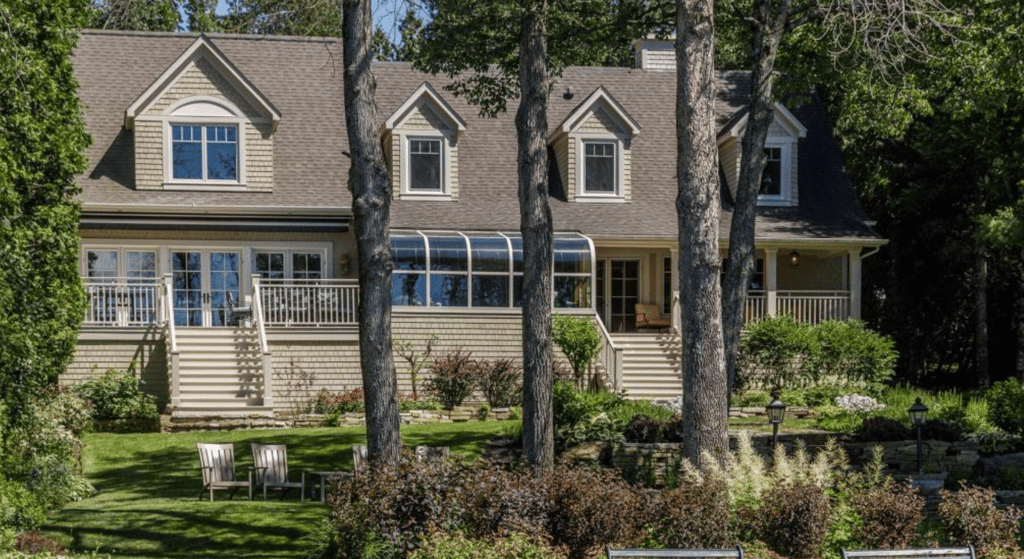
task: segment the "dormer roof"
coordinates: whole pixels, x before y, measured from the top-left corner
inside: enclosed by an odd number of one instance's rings
[[[443,119],[449,122],[453,129],[460,134],[465,130],[466,122],[452,107],[433,87],[429,82],[423,82],[416,90],[387,120],[384,126],[388,129],[398,128],[415,112],[416,107],[427,106]]]
[[[278,110],[213,43],[204,33],[196,39],[125,111],[125,128],[133,129],[136,117],[145,113],[176,83],[178,79],[201,60],[205,61],[258,112],[272,123],[272,127],[276,128],[281,116]],[[203,103],[218,105],[228,112],[234,112],[233,108],[219,103],[211,99],[202,99]]]
[[[773,104],[774,119],[792,138],[805,138],[807,134],[807,129],[785,106],[777,102]],[[721,144],[731,138],[738,138],[743,135],[749,118],[749,112],[744,109],[737,113],[723,125],[717,136],[717,143]]]
[[[578,129],[590,116],[602,111],[615,122],[617,128],[633,137],[639,134],[641,130],[639,124],[603,86],[599,86],[587,98],[568,114],[558,127],[550,134],[549,141],[561,135],[570,133]]]

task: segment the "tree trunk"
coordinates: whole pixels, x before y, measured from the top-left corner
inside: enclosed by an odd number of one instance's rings
[[[351,160],[348,183],[352,196],[355,232],[357,243],[360,293],[359,302],[359,345],[365,404],[369,460],[392,464],[399,462],[401,448],[399,408],[397,398],[397,382],[392,352],[390,291],[392,266],[389,242],[389,234],[391,183],[384,160],[379,137],[374,96],[376,85],[371,66],[373,57],[370,47],[371,12],[369,0],[343,0],[343,42],[345,113]]]
[[[975,326],[975,369],[978,388],[988,387],[990,383],[989,370],[987,296],[988,273],[987,260],[984,242],[979,239],[977,243],[975,259],[975,277],[974,288],[976,315]]]
[[[721,261],[718,251],[718,232],[720,212],[716,134],[714,111],[715,86],[713,67],[713,5],[711,0],[677,0],[677,100],[676,107],[677,129],[679,242],[680,250],[679,276],[682,311],[682,351],[684,455],[700,468],[706,469],[711,465],[708,460],[724,463],[728,449],[727,426],[726,378],[724,370],[719,276]]]
[[[546,18],[547,0],[524,0],[525,11],[521,29],[519,55],[520,104],[516,116],[518,151],[518,194],[520,203],[524,266],[522,315],[524,379],[523,396],[523,436],[524,454],[528,463],[539,470],[553,468],[554,454],[552,402],[552,349],[551,345],[552,263],[552,219],[548,200],[547,115]]]
[[[1014,317],[1016,335],[1017,341],[1016,345],[1015,376],[1020,382],[1024,384],[1024,275],[1018,271],[1018,296],[1016,297]]]
[[[790,0],[784,0],[776,18],[771,17],[773,0],[759,0],[756,6],[753,43],[753,61],[750,98],[747,105],[748,120],[741,143],[741,164],[730,227],[729,248],[722,295],[723,337],[728,396],[732,395],[735,382],[735,371],[740,335],[744,321],[744,305],[754,264],[754,243],[757,200],[766,159],[764,148],[768,132],[774,117],[772,98],[776,53],[785,28],[790,6]]]

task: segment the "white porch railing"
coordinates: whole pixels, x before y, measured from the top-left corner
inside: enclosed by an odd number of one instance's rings
[[[760,319],[767,315],[766,300],[766,294],[762,291],[749,291],[745,300],[744,317],[744,322],[752,322]]]
[[[261,279],[259,275],[252,275],[253,309],[253,320],[257,335],[257,339],[262,358],[263,386],[263,406],[273,408],[273,377],[272,358],[267,340],[263,316],[262,302]]]
[[[601,352],[606,374],[611,382],[615,392],[621,388],[621,375],[623,368],[623,349],[616,346],[599,315],[593,318],[597,324],[602,337],[603,345]]]
[[[100,326],[142,326],[156,323],[159,318],[159,308],[161,293],[157,278],[140,278],[110,277],[106,278],[82,278],[88,301],[84,324]]]
[[[176,408],[181,404],[180,353],[177,343],[177,337],[172,304],[173,299],[172,292],[173,291],[171,274],[166,274],[163,281],[163,293],[161,311],[161,317],[166,329],[166,340],[168,355],[168,360],[171,400],[171,405]]]
[[[358,282],[354,280],[260,280],[260,301],[265,325],[272,327],[315,327],[349,325],[357,326],[358,294]]]
[[[850,316],[850,291],[779,291],[777,295],[778,315],[791,315],[799,322],[815,324],[829,320],[847,320]]]

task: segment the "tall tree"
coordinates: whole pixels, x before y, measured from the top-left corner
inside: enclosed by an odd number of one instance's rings
[[[734,57],[749,60],[751,90],[746,109],[748,120],[741,144],[741,166],[734,200],[735,204],[730,225],[729,250],[723,285],[722,314],[728,390],[732,393],[740,332],[743,327],[746,292],[754,267],[754,239],[757,199],[766,162],[765,144],[774,115],[773,106],[778,97],[774,87],[779,74],[776,69],[777,61],[782,63],[790,82],[790,91],[807,91],[807,87],[821,76],[821,66],[841,59],[843,66],[860,65],[882,74],[901,67],[905,62],[928,54],[924,38],[929,31],[946,29],[942,21],[947,14],[939,0],[887,0],[869,3],[841,0],[725,0],[721,3],[732,17],[733,32],[727,49]],[[783,49],[798,50],[794,44],[807,39],[807,34],[784,43],[794,29],[810,26],[809,35],[817,38],[815,56],[782,56]],[[750,44],[746,52],[738,45]]]
[[[554,461],[552,395],[552,367],[551,314],[553,227],[548,197],[547,118],[548,70],[546,62],[546,21],[548,10],[547,0],[524,0],[519,48],[519,70],[520,104],[515,118],[518,150],[518,192],[520,207],[524,268],[522,315],[524,379],[523,386],[523,428],[524,452],[527,462],[538,468],[552,468]]]
[[[149,31],[161,31],[170,32],[177,31],[180,21],[180,16],[177,0],[93,0],[91,7],[91,17],[87,26],[92,28]]]
[[[238,33],[280,35],[335,37],[341,36],[342,5],[336,0],[230,0],[228,6],[228,14],[221,18],[220,24],[225,31]]]
[[[216,14],[217,0],[182,0],[185,13],[187,18],[188,30],[194,32],[213,32],[221,30],[218,14]]]
[[[676,111],[678,188],[676,205],[679,217],[679,288],[681,303],[684,456],[705,470],[715,462],[723,464],[728,452],[726,378],[724,369],[719,275],[721,267],[718,245],[720,206],[715,118],[714,41],[714,9],[712,0],[677,0],[677,88]]]
[[[391,318],[391,283],[392,263],[389,239],[391,184],[380,143],[375,100],[376,83],[372,72],[373,52],[371,48],[371,0],[343,0],[343,43],[345,116],[350,149],[350,165],[348,183],[352,199],[358,259],[360,293],[359,304],[359,345],[365,401],[369,460],[393,464],[399,461],[401,448],[399,408],[397,398],[397,382],[392,351]]]
[[[0,119],[0,251],[4,256],[4,265],[0,269],[0,396],[12,421],[17,421],[25,402],[58,377],[72,359],[77,339],[77,329],[84,316],[85,296],[77,268],[79,208],[74,198],[79,191],[73,179],[86,168],[83,153],[90,141],[85,129],[70,57],[77,40],[77,29],[88,20],[88,0],[6,0],[0,4]]]

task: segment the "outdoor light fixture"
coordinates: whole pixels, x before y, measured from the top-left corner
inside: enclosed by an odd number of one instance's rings
[[[339,259],[339,264],[341,275],[347,275],[350,270],[350,256],[346,253],[342,253]]]
[[[789,255],[789,260],[790,266],[795,267],[799,266],[799,260],[800,256],[798,252],[794,250]]]
[[[917,397],[915,402],[908,410],[912,424],[916,427],[917,439],[917,462],[919,475],[923,472],[922,463],[922,428],[926,420],[926,416],[929,408],[923,404],[920,397]]]
[[[784,420],[786,405],[780,401],[778,391],[771,393],[772,400],[766,407],[769,423],[773,428],[773,448],[777,446],[778,434],[779,426]]]

